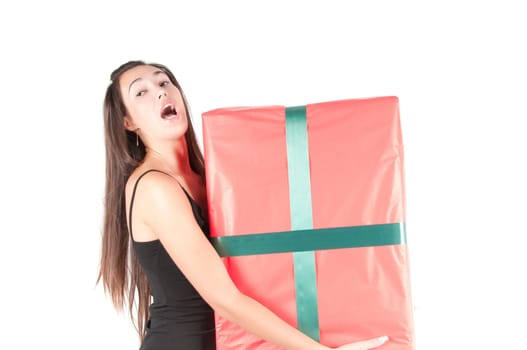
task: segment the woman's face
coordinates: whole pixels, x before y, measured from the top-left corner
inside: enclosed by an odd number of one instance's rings
[[[177,139],[184,135],[187,130],[188,122],[183,98],[177,87],[173,85],[168,76],[162,70],[153,66],[146,65],[135,67],[123,73],[119,81],[123,101],[127,111],[125,118],[125,126],[128,130],[138,132],[144,143],[149,145],[154,142]]]

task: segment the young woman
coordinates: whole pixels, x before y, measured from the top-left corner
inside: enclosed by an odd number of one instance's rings
[[[104,103],[106,150],[106,192],[102,250],[99,277],[117,309],[127,305],[132,315],[137,305],[137,328],[141,338],[143,350],[183,349],[188,350],[215,350],[214,311],[260,337],[285,349],[330,349],[305,335],[279,318],[264,306],[240,292],[232,282],[220,258],[208,240],[207,207],[203,159],[191,122],[187,101],[179,84],[172,73],[161,64],[147,64],[141,61],[129,61],[113,71]],[[338,347],[342,350],[371,349],[383,344],[388,337],[381,337]]]

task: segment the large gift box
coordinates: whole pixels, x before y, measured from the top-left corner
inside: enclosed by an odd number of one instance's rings
[[[203,113],[203,139],[210,226],[213,244],[222,257],[232,279],[240,290],[260,302],[286,321],[311,337],[330,347],[386,334],[391,340],[381,347],[386,350],[410,350],[415,348],[408,256],[406,241],[403,148],[400,126],[398,98],[389,96],[317,103],[294,107],[279,106],[222,108]],[[279,349],[217,315],[217,349]]]

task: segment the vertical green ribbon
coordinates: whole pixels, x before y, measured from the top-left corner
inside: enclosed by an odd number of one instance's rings
[[[305,106],[298,106],[285,108],[287,154],[289,187],[290,205],[291,231],[313,229],[311,191],[307,126]],[[298,329],[315,340],[320,341],[316,277],[315,255],[314,251],[294,252],[294,267]]]

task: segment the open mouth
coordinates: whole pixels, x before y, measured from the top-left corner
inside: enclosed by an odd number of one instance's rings
[[[177,117],[177,112],[175,106],[170,103],[167,103],[161,110],[161,118],[166,119],[170,119],[176,117]]]

